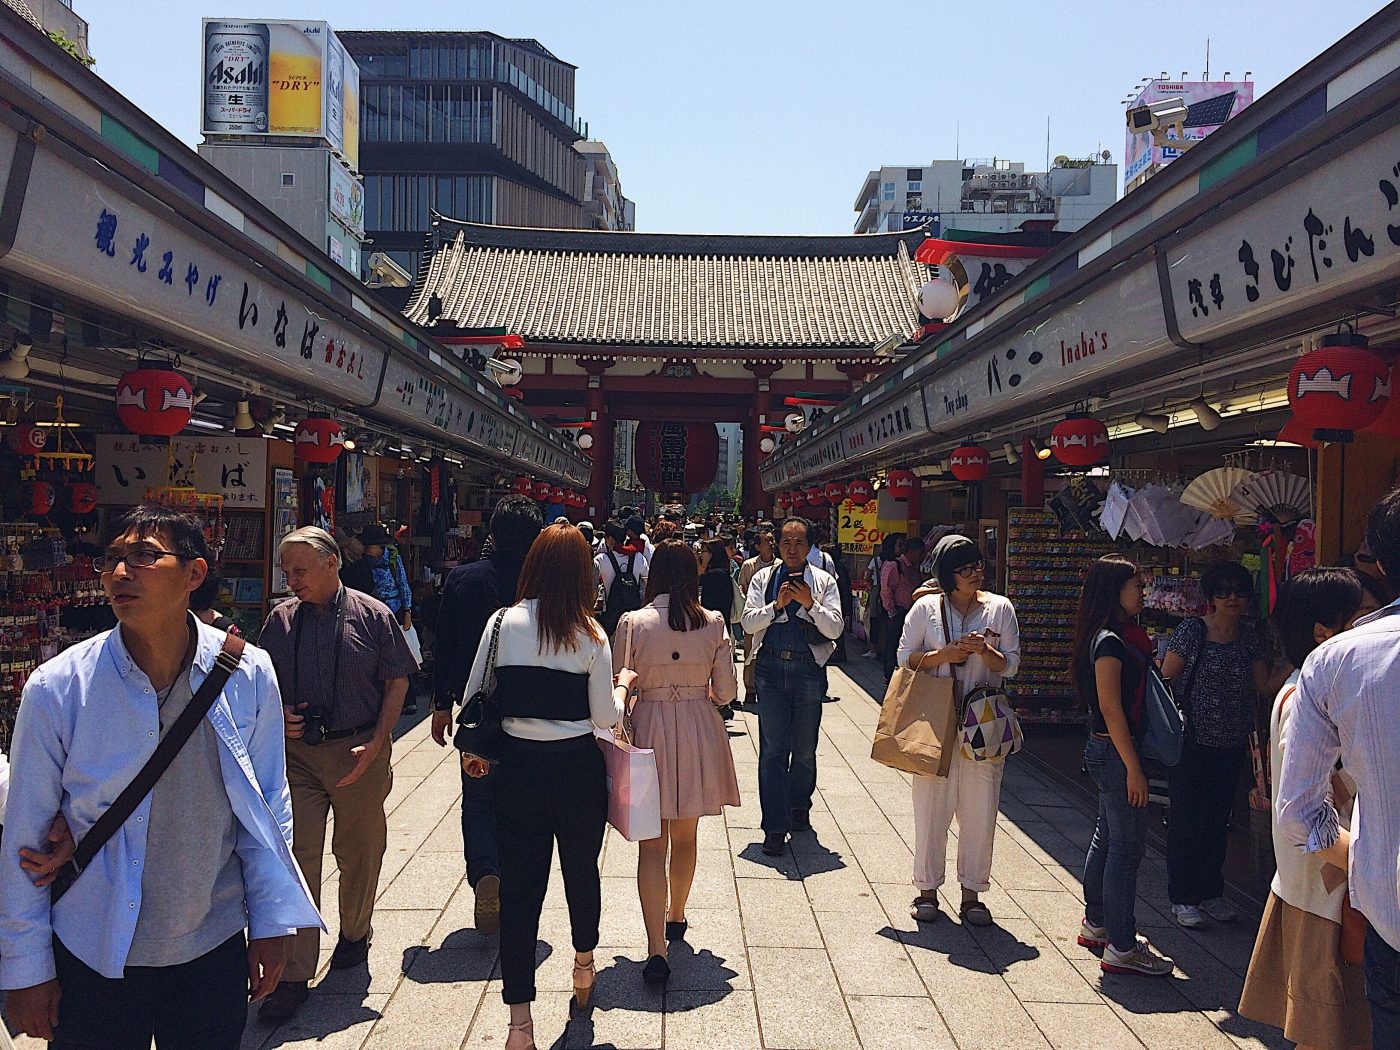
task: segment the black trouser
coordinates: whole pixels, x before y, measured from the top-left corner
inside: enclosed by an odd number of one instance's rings
[[[536,993],[534,978],[539,921],[550,873],[554,842],[558,840],[562,874],[570,917],[573,947],[578,952],[591,952],[598,944],[601,898],[598,866],[608,811],[605,761],[592,734],[563,741],[536,742],[507,737],[496,777],[495,793],[501,882],[501,917],[500,948],[503,999],[508,1005],[534,1001]]]
[[[884,676],[887,682],[892,676],[897,664],[897,655],[902,636],[903,627],[908,610],[898,609],[893,615],[888,617],[885,623],[885,634],[883,652],[883,663]]]
[[[248,986],[246,943],[242,931],[205,954],[183,964],[160,967],[127,967],[122,978],[106,978],[86,965],[54,938],[56,974],[61,991],[55,1038],[50,1045],[55,1050],[149,1050],[153,1036],[158,1050],[237,1050],[247,1018]]]
[[[489,875],[500,876],[500,863],[497,842],[495,796],[496,775],[493,769],[485,777],[473,778],[462,772],[462,808],[461,819],[467,880],[474,890],[482,878]]]
[[[1174,904],[1199,905],[1202,901],[1222,897],[1224,888],[1223,869],[1226,854],[1228,821],[1237,790],[1245,753],[1245,746],[1215,747],[1197,743],[1188,729],[1180,762],[1168,771],[1170,804],[1167,851],[1169,900]]]

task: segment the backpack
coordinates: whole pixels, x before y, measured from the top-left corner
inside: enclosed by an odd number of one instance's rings
[[[1179,763],[1184,745],[1184,722],[1180,711],[1169,689],[1149,659],[1143,671],[1146,675],[1144,725],[1140,749],[1143,756],[1160,761],[1164,766],[1173,767]],[[1095,660],[1098,647],[1112,632],[1103,629],[1096,636],[1090,657]]]
[[[633,570],[636,554],[629,554],[625,569],[620,565],[612,551],[607,551],[607,557],[614,570],[614,579],[607,592],[604,612],[601,621],[606,631],[610,635],[616,630],[619,620],[624,613],[637,610],[642,607],[642,594],[639,582]]]

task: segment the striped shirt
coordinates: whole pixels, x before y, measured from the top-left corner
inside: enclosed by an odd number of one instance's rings
[[[1306,852],[1316,852],[1336,843],[1340,832],[1339,818],[1330,795],[1330,775],[1338,758],[1357,783],[1357,797],[1351,827],[1349,877],[1351,900],[1390,947],[1400,950],[1400,602],[1358,622],[1357,627],[1325,642],[1308,657],[1301,671],[1292,704],[1290,737],[1276,788],[1276,817],[1280,834]]]

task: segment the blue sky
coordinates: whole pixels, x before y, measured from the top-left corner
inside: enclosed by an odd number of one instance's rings
[[[1082,157],[1108,148],[1120,165],[1124,146],[1123,99],[1142,77],[1186,71],[1199,80],[1210,37],[1212,78],[1252,71],[1257,98],[1384,6],[1381,0],[1180,0],[1007,2],[1002,4],[759,0],[563,2],[559,0],[481,0],[471,3],[386,4],[381,0],[198,3],[139,0],[74,0],[89,23],[96,71],[190,145],[198,143],[201,16],[324,18],[336,28],[486,29],[508,36],[532,36],[578,69],[576,109],[615,156],[625,193],[637,202],[638,229],[653,231],[789,233],[849,233],[855,218],[852,205],[866,171],[884,164],[920,164],[933,159],[1000,156],[1043,167],[1048,116],[1051,153]]]

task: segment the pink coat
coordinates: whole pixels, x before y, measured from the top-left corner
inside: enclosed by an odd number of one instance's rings
[[[623,615],[613,638],[613,661],[614,673],[626,664],[639,674],[639,690],[643,699],[651,690],[675,687],[688,690],[712,688],[714,701],[721,705],[734,701],[738,689],[734,666],[731,636],[720,614],[703,609],[707,623],[700,629],[681,632],[671,630],[668,623],[669,595],[662,595],[646,607]],[[632,654],[628,660],[628,644]]]

